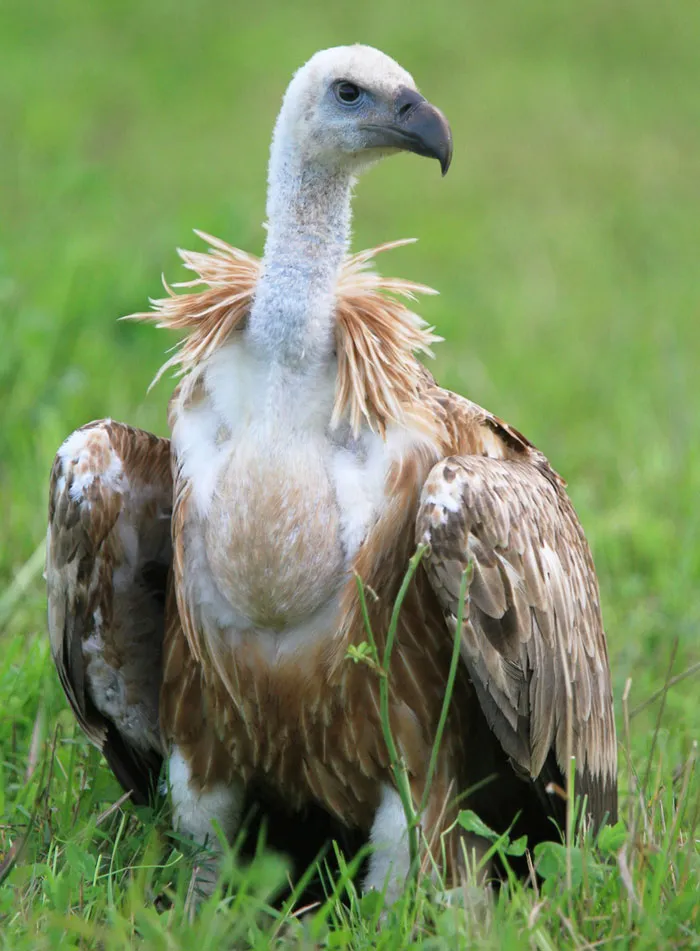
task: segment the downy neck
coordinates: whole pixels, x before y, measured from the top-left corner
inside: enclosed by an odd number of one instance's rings
[[[325,361],[332,352],[337,279],[349,244],[351,212],[350,207],[352,176],[347,170],[338,171],[311,159],[306,159],[276,135],[271,152],[267,206],[268,232],[263,258],[262,274],[257,287],[248,323],[247,338],[262,357],[295,370],[301,370]]]

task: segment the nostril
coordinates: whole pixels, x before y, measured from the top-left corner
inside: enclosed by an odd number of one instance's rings
[[[423,96],[414,89],[409,89],[405,87],[399,90],[394,102],[395,113],[397,121],[406,121],[416,106],[425,101]]]

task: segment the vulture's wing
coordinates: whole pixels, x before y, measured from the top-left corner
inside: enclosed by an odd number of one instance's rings
[[[461,456],[445,459],[433,468],[424,486],[417,522],[417,539],[430,545],[423,564],[452,631],[455,627],[462,575],[470,562],[472,566],[465,607],[461,652],[488,723],[517,770],[538,778],[552,750],[564,776],[568,749],[576,756],[578,792],[588,795],[588,812],[596,826],[607,812],[612,822],[616,817],[616,738],[606,642],[600,613],[598,585],[590,552],[575,512],[559,480],[536,450],[527,459],[508,461],[476,456]]]
[[[84,732],[104,754],[115,775],[137,804],[148,801],[159,773],[162,755],[158,716],[165,587],[171,559],[170,528],[172,497],[169,441],[109,420],[94,422],[74,432],[58,450],[51,476],[46,570],[49,628],[53,658],[64,690]]]

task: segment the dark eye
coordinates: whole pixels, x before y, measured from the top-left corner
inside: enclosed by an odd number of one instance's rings
[[[356,103],[359,99],[361,95],[361,90],[356,84],[346,81],[340,81],[335,86],[335,94],[337,99],[342,103],[348,105]]]

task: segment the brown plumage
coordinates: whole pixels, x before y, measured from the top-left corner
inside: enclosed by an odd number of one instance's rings
[[[384,344],[392,355],[403,344],[400,383],[373,422],[382,433],[389,422],[433,420],[433,439],[404,457],[386,479],[386,506],[357,553],[352,569],[379,598],[369,600],[370,619],[380,653],[395,595],[417,541],[430,546],[408,594],[401,617],[391,674],[393,727],[419,801],[446,680],[462,570],[473,564],[461,649],[463,661],[425,825],[450,826],[455,807],[444,810],[444,798],[490,779],[496,785],[471,800],[495,827],[506,826],[520,809],[519,829],[547,836],[547,813],[562,821],[562,806],[545,788],[552,780],[562,787],[569,741],[578,763],[578,791],[588,796],[589,813],[596,823],[616,812],[616,751],[609,676],[596,579],[588,547],[561,480],[542,455],[519,433],[466,399],[439,388],[411,352],[428,345],[410,314],[381,292],[408,286],[362,273],[363,287],[344,282],[336,344],[353,350],[352,370],[336,388],[336,405],[352,418],[353,411],[374,413],[373,393],[392,388],[392,378],[365,356]],[[153,688],[159,668],[164,574],[170,566],[169,509],[173,502],[173,579],[166,612],[160,716],[167,743],[178,743],[200,788],[237,777],[276,790],[294,811],[318,801],[345,823],[368,832],[389,763],[379,720],[379,681],[370,671],[347,660],[348,648],[367,640],[353,579],[342,582],[332,638],[318,640],[311,651],[270,668],[251,642],[232,650],[203,640],[194,608],[187,597],[185,531],[191,488],[175,468],[175,492],[172,496],[168,442],[110,421],[90,425],[72,436],[78,454],[61,451],[53,468],[47,568],[52,642],[62,683],[83,728],[102,750],[121,782],[143,801],[164,752],[158,737]],[[197,333],[208,291],[174,297],[166,321],[162,301],[156,305],[165,324],[194,329],[198,352],[210,353],[244,327],[245,311],[220,335],[213,313],[224,326],[230,317],[226,306],[207,312],[207,334]],[[142,721],[127,708],[120,721],[100,679],[92,673],[96,610],[101,612],[102,655],[124,698],[132,697]],[[216,241],[219,253],[197,264],[225,301],[243,296],[226,263],[244,260]],[[125,554],[118,519],[131,523],[142,541],[126,587],[112,584]],[[172,400],[172,414],[199,398],[197,358],[187,359],[187,375]],[[246,270],[238,270],[250,301],[249,278],[258,265],[246,257]],[[72,487],[75,473],[90,474],[79,498]],[[120,458],[124,475],[115,477],[110,451]],[[127,730],[129,715],[143,732]]]
[[[431,550],[410,591],[398,635],[393,681],[395,728],[419,795],[444,690],[461,573],[470,559],[474,567],[462,646],[464,666],[453,706],[453,737],[443,753],[445,779],[436,785],[434,814],[451,781],[457,790],[477,784],[486,776],[465,754],[464,739],[483,718],[501,743],[502,753],[488,760],[504,783],[512,773],[506,757],[525,775],[541,778],[536,795],[546,802],[544,786],[553,779],[562,786],[567,753],[567,709],[571,703],[572,748],[579,765],[579,790],[588,796],[590,813],[598,821],[615,811],[616,748],[606,651],[594,571],[587,545],[560,479],[543,456],[519,433],[467,400],[437,387],[428,372],[406,351],[392,420],[432,420],[434,441],[407,455],[387,479],[387,506],[359,550],[352,569],[381,598],[369,604],[380,653],[392,605],[415,542],[426,541]],[[377,804],[377,784],[388,763],[378,719],[378,679],[346,660],[347,648],[366,639],[353,580],[345,581],[332,639],[318,641],[312,653],[268,669],[253,643],[231,650],[216,639],[203,642],[195,605],[187,598],[185,532],[191,485],[176,474],[176,501],[173,527],[175,583],[180,605],[166,638],[164,724],[170,738],[186,750],[201,786],[240,774],[247,780],[261,775],[298,807],[311,797],[322,801],[344,820],[367,829]],[[336,331],[337,347],[351,346],[356,355],[373,352],[357,342],[361,334],[377,348],[401,304],[386,305],[380,289],[397,285],[366,275],[364,291],[344,283],[343,313],[353,312],[353,339],[348,344],[340,319]],[[361,356],[335,394],[352,392],[344,406],[357,406],[384,369]],[[177,298],[182,327],[187,307],[194,324],[207,292]],[[196,395],[175,396],[170,412],[176,417]],[[205,706],[219,727],[212,733],[197,711]],[[277,698],[261,722],[259,714],[265,695]],[[512,778],[514,805],[522,781]],[[217,274],[212,261],[206,269],[200,259],[201,273]],[[562,818],[556,799],[550,799],[551,811]],[[224,289],[234,298],[237,288],[232,284]],[[233,333],[244,326],[243,314]],[[380,388],[392,386],[387,376]]]
[[[461,805],[474,807],[493,828],[528,835],[530,845],[555,834],[551,818],[563,826],[564,806],[551,789],[564,787],[570,756],[576,756],[576,790],[587,797],[587,817],[594,826],[616,815],[616,747],[610,677],[595,571],[586,541],[561,479],[527,438],[469,400],[439,387],[418,359],[439,339],[403,302],[429,290],[410,282],[382,279],[368,268],[378,249],[345,259],[351,182],[364,153],[405,148],[450,163],[451,139],[445,118],[419,95],[410,76],[377,51],[356,47],[321,52],[293,79],[273,143],[270,178],[270,228],[263,263],[211,237],[209,254],[180,252],[196,278],[154,303],[155,313],[133,315],[187,335],[167,365],[183,374],[170,403],[172,486],[163,471],[167,443],[145,436],[129,438],[143,448],[137,473],[110,423],[73,435],[59,452],[53,479],[47,570],[53,651],[69,698],[91,738],[108,751],[112,729],[130,749],[167,754],[175,823],[198,840],[210,836],[212,819],[234,839],[247,795],[261,795],[295,812],[320,807],[341,826],[358,829],[375,843],[365,887],[399,884],[406,868],[406,832],[380,722],[380,676],[348,654],[368,639],[355,580],[359,576],[368,591],[369,622],[381,657],[396,596],[416,544],[427,546],[401,610],[388,678],[390,723],[417,805],[426,802],[421,828],[439,863],[444,845],[448,875],[459,875],[460,836],[454,820]],[[107,702],[94,660],[109,656],[106,673],[138,704],[119,646],[163,633],[159,722],[161,737],[153,741],[153,699],[142,735],[134,731],[132,711]],[[128,614],[145,559],[171,571],[165,610],[128,640]],[[465,570],[468,578],[458,671],[432,785],[426,782],[454,644],[460,585]],[[172,560],[156,513],[172,502]],[[372,88],[371,106],[349,113],[344,96]]]

